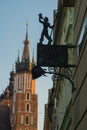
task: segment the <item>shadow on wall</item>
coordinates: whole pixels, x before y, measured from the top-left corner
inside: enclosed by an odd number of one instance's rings
[[[11,130],[11,127],[9,115],[9,107],[6,105],[4,105],[0,104],[0,130]]]

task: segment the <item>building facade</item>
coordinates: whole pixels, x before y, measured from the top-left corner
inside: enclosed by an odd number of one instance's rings
[[[87,88],[87,62],[86,58],[87,54],[87,4],[86,0],[58,0],[58,9],[54,11],[54,20],[55,24],[54,27],[53,44],[60,45],[71,45],[76,47],[68,51],[68,64],[72,64],[77,66],[76,67],[66,68],[60,67],[54,68],[55,73],[56,72],[60,72],[65,75],[66,74],[68,74],[65,72],[69,72],[68,75],[70,77],[74,84],[74,86],[76,89],[72,94],[72,86],[70,82],[66,79],[62,78],[63,79],[58,79],[54,81],[53,82],[53,87],[54,91],[51,93],[50,98],[51,106],[49,107],[48,105],[48,114],[50,111],[50,116],[49,120],[50,120],[51,124],[49,129],[56,130],[82,130],[82,129],[86,130],[87,128],[87,122],[86,124],[87,116],[87,104],[86,100],[87,94],[86,96]],[[56,106],[55,103],[55,98],[56,100]]]
[[[80,1],[82,0],[77,0],[75,3],[75,11],[74,28],[74,43],[77,47],[77,48],[74,53],[75,64],[78,66],[76,68],[73,75],[75,84],[76,85],[76,89],[77,89],[75,93],[73,94],[72,99],[72,123],[71,127],[72,125],[72,130],[74,129],[75,130],[82,130],[82,129],[86,130],[87,128],[87,122],[86,124],[87,116],[87,104],[86,100],[87,96],[86,91],[87,93],[87,57],[86,59],[87,53],[87,2],[86,0]]]
[[[51,116],[52,122],[51,128],[49,129],[58,130],[64,130],[68,129],[71,123],[72,118],[71,115],[71,108],[72,96],[72,92],[73,88],[71,83],[70,82],[70,81],[65,78],[61,77],[57,78],[59,79],[54,79],[53,82],[53,88],[54,90],[52,94],[51,93],[51,98],[53,97],[52,101],[53,103],[53,111]],[[54,45],[69,46],[73,46],[74,36],[74,3],[69,3],[68,1],[68,6],[66,6],[66,2],[64,1],[58,0],[58,9],[56,10],[54,10],[54,22],[55,20],[53,39],[53,43]],[[72,81],[73,76],[72,75],[72,68],[64,67],[57,67],[53,70],[57,73],[63,73],[61,74],[68,76]],[[68,60],[67,60],[69,65],[72,65],[73,63],[73,53],[74,49],[72,48],[73,49],[68,48]]]

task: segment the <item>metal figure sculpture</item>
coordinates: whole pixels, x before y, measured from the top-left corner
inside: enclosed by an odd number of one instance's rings
[[[54,25],[51,26],[49,22],[49,21],[48,17],[43,18],[41,12],[39,15],[39,22],[43,24],[43,29],[41,35],[41,37],[39,42],[41,45],[44,39],[44,35],[48,40],[48,44],[51,44],[52,40],[51,37],[52,36],[48,34],[48,28],[52,28],[53,30]]]

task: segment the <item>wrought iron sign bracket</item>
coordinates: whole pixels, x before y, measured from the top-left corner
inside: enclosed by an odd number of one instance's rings
[[[45,74],[51,74],[56,75],[56,76],[65,78],[69,80],[72,86],[72,93],[76,90],[73,80],[68,76],[59,72],[59,73],[52,71],[53,72],[47,71],[45,70],[47,69],[43,69],[39,66],[34,66],[32,70],[32,75],[33,79],[36,79],[42,76],[42,75],[45,76]]]

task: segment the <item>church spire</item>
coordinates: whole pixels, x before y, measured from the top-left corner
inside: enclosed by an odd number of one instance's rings
[[[27,61],[25,60],[30,61],[30,52],[29,48],[28,44],[29,46],[28,33],[28,23],[26,23],[26,35],[24,43],[24,47],[22,57],[22,61]]]
[[[28,39],[28,21],[26,24],[26,42]]]
[[[19,51],[18,49],[18,53],[17,62],[19,63],[20,62]]]
[[[34,52],[33,50],[32,62],[33,67],[35,64],[34,56]]]

